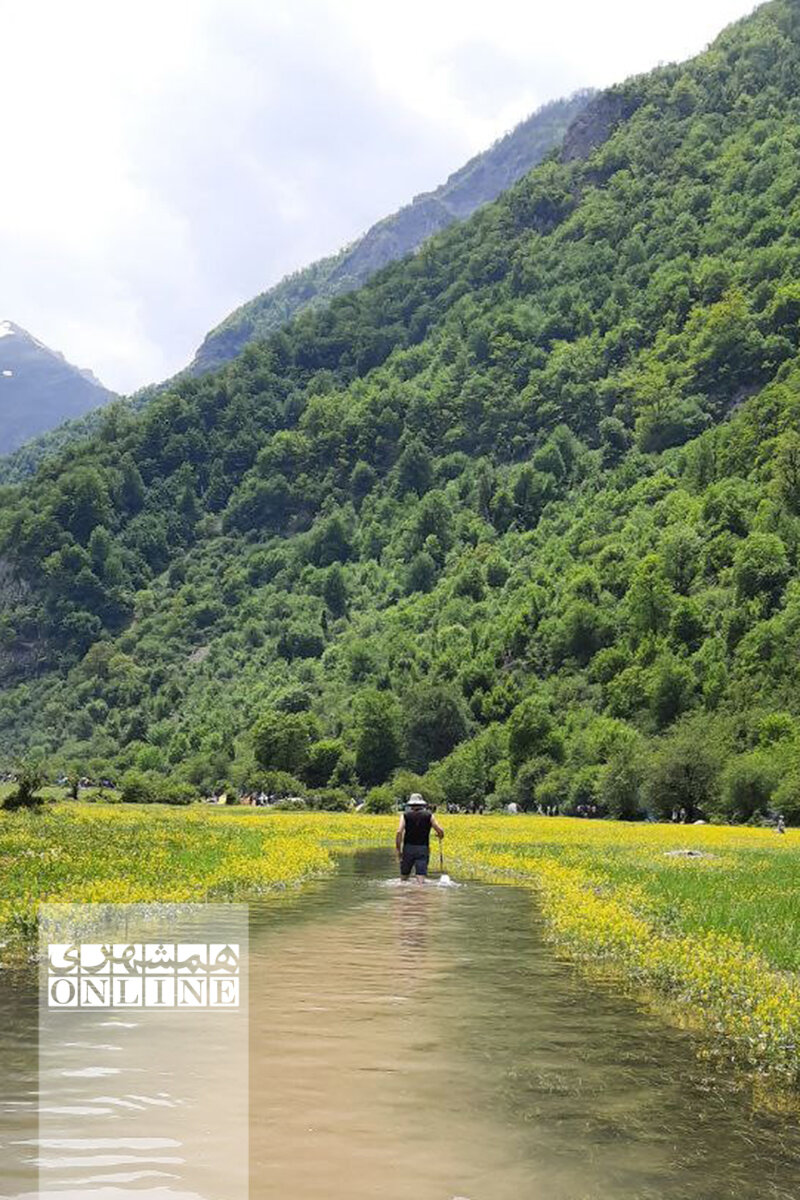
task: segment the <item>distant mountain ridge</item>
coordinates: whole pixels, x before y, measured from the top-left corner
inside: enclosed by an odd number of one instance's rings
[[[237,308],[206,336],[189,367],[174,378],[140,389],[128,400],[131,411],[138,410],[185,375],[200,376],[236,358],[246,345],[275,331],[305,309],[322,306],[339,295],[359,288],[380,269],[418,249],[425,240],[495,199],[559,147],[584,114],[597,104],[599,93],[587,88],[568,97],[547,103],[503,137],[458,169],[436,190],[415,196],[411,203],[375,224],[360,238],[338,253],[311,264]],[[101,420],[100,412],[92,411],[113,397],[88,373],[81,373],[103,393],[82,407],[68,409],[7,440],[2,436],[8,423],[0,408],[0,457],[0,484],[18,483],[36,471],[41,463],[71,444],[95,433]],[[586,138],[581,128],[577,139]]]
[[[588,89],[546,104],[487,149],[472,158],[435,190],[417,195],[410,203],[372,226],[364,235],[335,255],[322,259],[291,275],[234,311],[206,336],[187,371],[197,376],[216,368],[236,357],[247,343],[276,330],[301,311],[359,287],[380,269],[416,250],[425,240],[495,199],[559,146],[569,128],[597,93]]]
[[[62,354],[49,348],[23,328],[7,320],[0,323],[0,454],[9,454],[31,438],[108,402],[114,394],[103,386],[91,371],[79,368],[68,362]]]

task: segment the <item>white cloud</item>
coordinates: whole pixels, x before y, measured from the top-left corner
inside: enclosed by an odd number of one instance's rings
[[[0,316],[16,321],[82,366],[91,366],[109,386],[125,390],[166,376],[186,363],[205,331],[234,306],[292,270],[338,247],[421,190],[435,186],[467,158],[542,102],[587,84],[601,86],[639,70],[701,50],[726,22],[751,10],[750,0],[678,0],[657,10],[636,0],[567,0],[557,5],[515,0],[413,0],[394,6],[372,0],[145,0],[128,7],[97,0],[0,0],[5,59],[0,84],[5,172],[0,197]]]

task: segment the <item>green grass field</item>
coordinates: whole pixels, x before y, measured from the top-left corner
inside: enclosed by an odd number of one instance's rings
[[[654,995],[667,998],[676,1017],[713,1030],[734,1057],[750,1069],[796,1089],[800,1083],[800,975],[800,929],[798,923],[800,831],[779,835],[767,829],[702,826],[637,825],[535,817],[527,818],[477,818],[453,824],[450,852],[469,874],[533,887],[537,891],[552,938],[575,958],[603,966]]]

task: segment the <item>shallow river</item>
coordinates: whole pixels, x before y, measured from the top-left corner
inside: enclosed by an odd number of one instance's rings
[[[453,888],[394,886],[385,878],[393,863],[385,854],[364,853],[346,861],[341,875],[304,890],[287,903],[252,906],[250,929],[250,1195],[253,1200],[357,1200],[369,1197],[410,1200],[796,1200],[800,1197],[800,1128],[796,1119],[754,1114],[729,1080],[713,1078],[698,1058],[692,1037],[662,1026],[608,986],[588,984],[544,943],[530,892],[476,885]],[[149,1158],[144,1138],[133,1155],[118,1110],[103,1142],[102,1171],[91,1169],[91,1156],[81,1158],[80,1183],[68,1158],[48,1176],[47,1195],[96,1200],[226,1199],[225,1172],[232,1169],[210,1085],[193,1127],[205,1144],[207,1186],[199,1185],[194,1153],[176,1137]],[[26,975],[0,975],[0,1196],[35,1197],[37,1037],[34,981]],[[184,1101],[163,1069],[159,1094],[166,1116],[155,1118],[154,1131],[169,1132],[168,1110]],[[103,1081],[81,1081],[112,1107],[122,1078],[118,1046],[115,1067]]]

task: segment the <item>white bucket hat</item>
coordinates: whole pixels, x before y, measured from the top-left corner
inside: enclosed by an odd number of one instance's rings
[[[410,795],[408,803],[410,807],[423,807],[427,805],[422,795],[418,793],[414,793]]]

